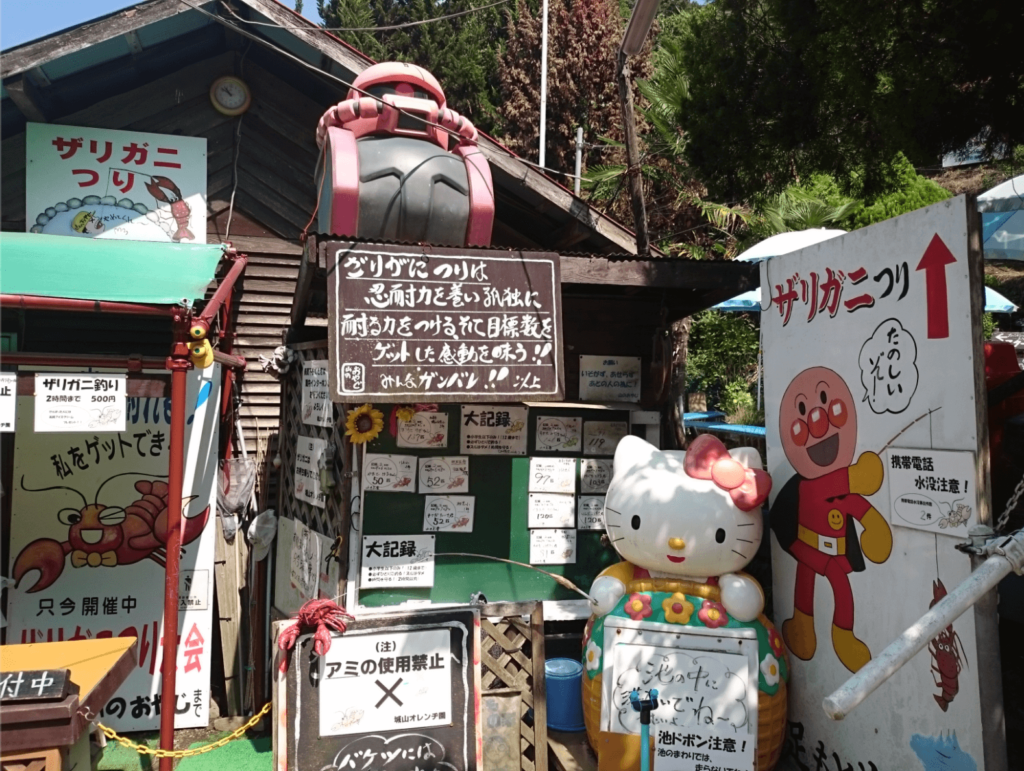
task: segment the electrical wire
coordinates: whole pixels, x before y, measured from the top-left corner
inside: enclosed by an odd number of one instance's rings
[[[319,27],[327,32],[376,32],[391,31],[428,24],[435,22],[459,17],[501,5],[507,4],[511,0],[498,0],[489,4],[431,18],[383,26],[355,27]],[[251,25],[273,27],[281,29],[309,29],[304,25],[280,25],[274,22],[261,22],[245,19],[232,12],[241,22]],[[231,11],[230,7],[223,3],[222,4],[227,10]]]
[[[294,61],[309,70],[328,79],[332,80],[361,95],[375,100],[382,105],[387,104],[379,97],[355,86],[342,78],[323,70],[286,50],[274,43],[242,28],[228,20],[201,7],[187,0],[178,1],[241,35],[262,45]],[[575,179],[575,175],[549,168],[527,160],[495,144],[492,151],[547,173]],[[453,130],[414,113],[395,107],[400,114],[449,134],[457,140],[462,141],[463,137]],[[327,31],[311,23],[309,27],[298,26],[293,29],[307,29],[311,31]],[[272,22],[270,26],[286,29],[290,28]],[[229,8],[228,10],[238,19],[246,22]],[[601,213],[606,219],[612,219]]]

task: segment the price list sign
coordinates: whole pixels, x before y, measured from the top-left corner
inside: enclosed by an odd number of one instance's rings
[[[385,401],[482,402],[486,401],[561,400],[564,392],[564,379],[560,297],[560,260],[558,254],[366,244],[330,240],[320,247],[330,278],[328,292],[332,400],[350,403],[354,398]]]

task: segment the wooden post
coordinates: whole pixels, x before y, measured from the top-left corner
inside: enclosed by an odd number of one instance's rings
[[[618,53],[618,87],[623,116],[628,166],[627,173],[630,179],[631,199],[638,256],[650,256],[650,245],[643,192],[643,183],[641,173],[632,91],[629,79],[630,75],[627,54],[620,49]]]
[[[244,574],[248,549],[240,526],[231,544],[224,538],[222,526],[218,521],[216,530],[215,579],[218,604],[218,611],[227,705],[227,716],[244,716],[244,687],[246,658],[243,654],[242,622],[244,618],[242,596],[246,582]]]

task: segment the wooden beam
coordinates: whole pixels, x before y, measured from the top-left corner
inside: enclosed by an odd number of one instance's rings
[[[29,80],[23,77],[19,77],[5,82],[4,86],[9,96],[21,112],[30,122],[41,123],[47,123],[48,119],[36,100],[36,90]]]
[[[563,284],[586,284],[705,290],[717,290],[723,292],[726,299],[759,286],[759,270],[755,263],[728,261],[702,261],[666,258],[615,260],[602,257],[576,257],[562,255],[561,260],[561,279]]]
[[[558,250],[567,249],[589,238],[591,234],[578,220],[572,219],[568,223],[552,233],[550,247]]]
[[[159,21],[193,10],[190,6],[179,0],[154,0],[147,3],[139,4],[67,31],[58,33],[17,48],[0,57],[0,69],[5,79],[46,63],[105,41],[121,36]]]

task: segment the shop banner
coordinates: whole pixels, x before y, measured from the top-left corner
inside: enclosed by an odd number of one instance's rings
[[[171,399],[128,397],[126,430],[114,433],[34,433],[33,397],[19,397],[15,440],[9,576],[18,580],[18,586],[9,590],[9,644],[127,636],[138,638],[138,666],[99,715],[103,723],[118,731],[157,730],[160,720],[162,644]],[[178,624],[179,640],[176,688],[176,728],[205,727],[208,723],[213,613],[213,583],[220,366],[189,372],[186,413],[182,548]]]
[[[121,131],[110,129],[29,123],[26,128],[26,229],[30,232],[91,238],[206,244],[206,138]]]
[[[980,302],[981,288],[972,285],[968,248],[968,212],[963,196],[761,263],[768,470],[773,480],[770,514],[774,589],[774,619],[787,644],[791,664],[790,735],[797,764],[811,767],[823,756],[843,768],[984,768],[978,671],[999,663],[978,661],[974,612],[966,612],[839,723],[828,719],[821,702],[970,575],[970,559],[954,546],[977,516],[979,482],[986,476],[979,464],[975,377],[979,362],[981,307],[972,316],[972,291]]]

